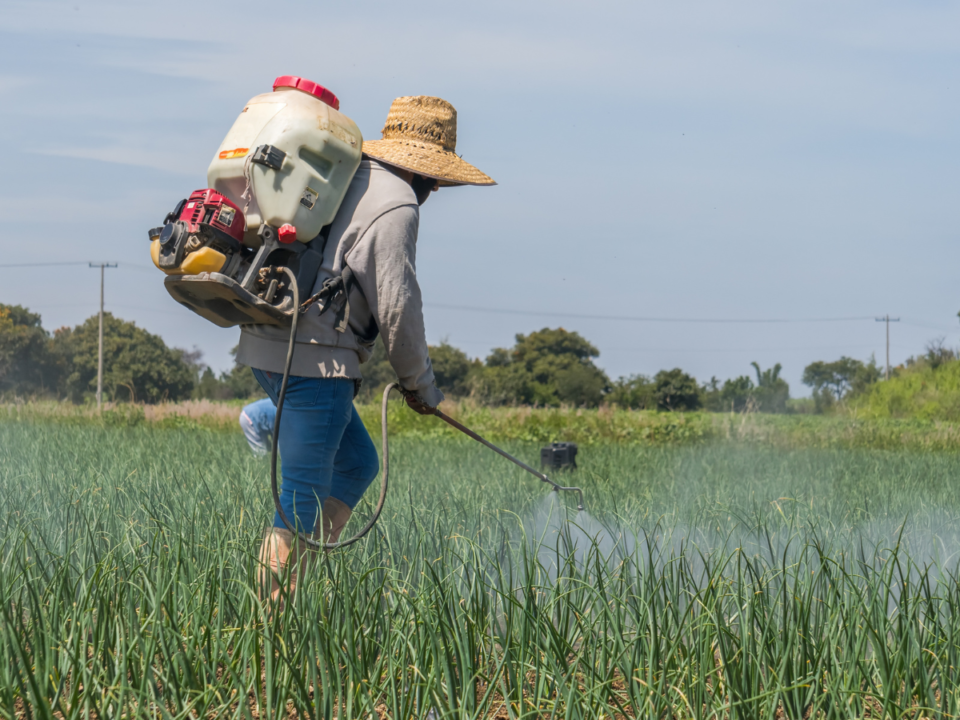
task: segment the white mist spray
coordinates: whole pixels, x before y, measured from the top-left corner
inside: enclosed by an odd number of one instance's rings
[[[605,563],[615,563],[633,552],[636,546],[636,539],[607,527],[585,510],[578,510],[571,516],[568,507],[563,503],[560,493],[555,491],[547,494],[535,507],[532,516],[523,520],[523,534],[528,547],[552,580],[556,578],[561,566],[572,561],[577,569],[583,571],[590,557],[598,557]]]

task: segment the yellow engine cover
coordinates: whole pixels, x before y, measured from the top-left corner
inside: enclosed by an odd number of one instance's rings
[[[160,268],[159,262],[160,242],[154,239],[151,243],[151,258],[156,267],[169,275],[195,275],[205,272],[219,272],[224,266],[227,259],[225,255],[210,247],[204,247],[187,255],[182,262],[180,268],[170,269]]]

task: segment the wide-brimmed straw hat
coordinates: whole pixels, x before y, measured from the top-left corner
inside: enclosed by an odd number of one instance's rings
[[[425,96],[400,97],[393,101],[382,133],[384,139],[363,142],[363,152],[370,157],[424,176],[437,179],[440,186],[473,185],[496,185],[491,178],[456,155],[457,112],[450,103],[440,98]]]

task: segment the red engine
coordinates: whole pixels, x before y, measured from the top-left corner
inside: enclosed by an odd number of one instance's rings
[[[163,225],[150,230],[151,255],[157,267],[168,275],[164,283],[171,296],[189,309],[223,327],[248,324],[268,324],[287,328],[298,310],[283,270],[293,271],[300,287],[312,288],[322,261],[322,243],[316,250],[306,243],[296,242],[296,230],[290,225],[274,228],[262,223],[257,234],[259,243],[244,246],[245,219],[241,209],[229,199],[212,189],[196,190],[166,215]]]
[[[225,233],[237,241],[242,242],[245,225],[244,216],[236,204],[210,188],[194,191],[184,203],[173,212],[177,215],[171,220],[179,220],[184,223],[189,234],[199,233],[201,222]]]
[[[245,219],[240,209],[230,200],[211,188],[194,191],[188,198],[179,202],[174,210],[166,215],[163,226],[152,229],[149,234],[151,238],[159,241],[159,249],[155,260],[160,269],[169,272],[179,269],[186,256],[205,247],[211,247],[229,260],[226,264],[219,263],[218,267],[229,267],[231,272],[239,266],[243,250],[242,242],[245,228]],[[235,262],[228,262],[235,256]]]

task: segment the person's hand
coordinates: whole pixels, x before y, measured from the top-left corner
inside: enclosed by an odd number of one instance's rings
[[[416,412],[422,415],[432,415],[436,413],[436,408],[426,404],[416,393],[401,388],[401,391],[408,406]]]

